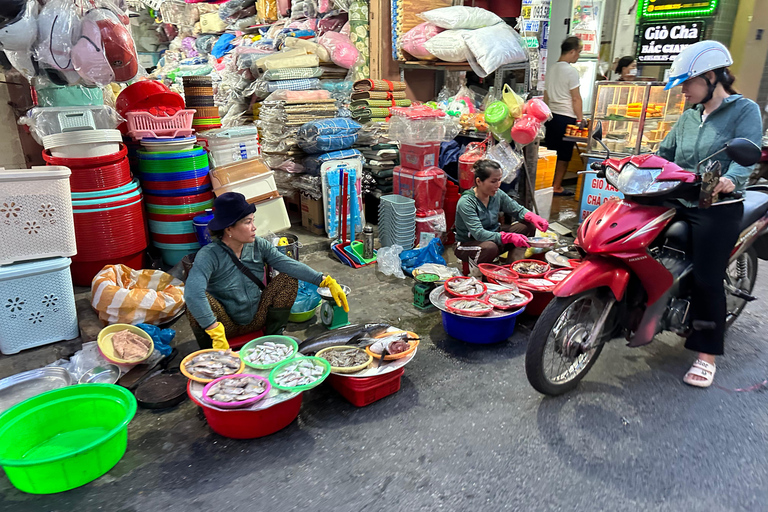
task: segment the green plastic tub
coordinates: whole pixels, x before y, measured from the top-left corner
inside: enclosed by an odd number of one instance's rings
[[[289,322],[298,323],[302,323],[308,321],[314,317],[316,312],[319,306],[311,310],[305,312],[295,313],[290,313],[289,318]]]
[[[137,403],[133,395],[125,388],[109,384],[85,384],[58,389],[44,393],[18,404],[0,415],[0,463],[12,484],[21,491],[34,494],[48,494],[66,491],[89,483],[112,469],[125,453],[127,445],[127,426],[136,413]]]
[[[269,335],[257,338],[248,342],[240,349],[239,354],[241,359],[245,365],[251,368],[259,370],[270,370],[275,367],[284,362],[293,359],[296,355],[298,351],[298,344],[290,337],[278,335]],[[247,354],[258,345],[265,343],[266,342],[272,342],[276,344],[281,344],[289,346],[292,350],[292,354],[284,360],[276,363],[262,365],[251,363],[246,360],[245,355]]]

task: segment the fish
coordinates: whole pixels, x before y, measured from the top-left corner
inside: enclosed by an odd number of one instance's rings
[[[516,291],[511,290],[501,293],[491,294],[488,298],[488,300],[491,304],[502,307],[510,307],[523,302],[528,298],[524,295]]]
[[[266,389],[266,382],[256,378],[246,376],[225,379],[213,385],[207,392],[207,396],[215,401],[227,403],[234,402],[239,402],[251,399],[263,393]]]
[[[544,273],[547,269],[547,265],[533,262],[519,262],[512,265],[512,270],[520,274],[527,275],[532,275]]]
[[[368,346],[372,353],[381,354],[386,348],[389,353],[393,353],[387,348],[392,344],[398,342],[406,342],[411,338],[407,332],[399,332],[392,335],[374,339],[368,339],[364,338],[360,340],[360,344],[367,343],[362,346]]]
[[[240,359],[230,351],[226,351],[205,352],[196,356],[186,363],[185,368],[188,373],[198,378],[207,379],[214,379],[226,375],[234,374],[241,368]]]
[[[358,366],[367,362],[369,357],[365,352],[356,347],[351,347],[347,348],[341,348],[329,350],[320,356],[328,361],[332,367],[341,368]]]
[[[391,327],[388,323],[376,323],[374,324],[355,324],[330,331],[306,340],[299,345],[299,352],[304,355],[311,355],[325,348],[344,345],[357,345],[360,339],[366,337],[374,337],[382,334]]]
[[[486,311],[492,309],[492,307],[478,300],[465,299],[463,300],[458,300],[452,303],[451,302],[451,307],[456,309],[468,311],[477,311],[475,312]]]
[[[456,294],[461,295],[467,295],[469,294],[474,295],[482,292],[482,284],[474,277],[463,279],[458,279],[454,281],[449,281],[447,284],[448,288]]]
[[[304,359],[293,364],[289,364],[284,367],[281,372],[274,377],[274,382],[281,387],[295,387],[310,384],[320,379],[325,371],[325,367],[314,363],[312,360]]]
[[[289,358],[293,353],[292,347],[279,343],[269,342],[269,341],[248,350],[244,355],[245,360],[250,363],[259,365],[274,364]]]

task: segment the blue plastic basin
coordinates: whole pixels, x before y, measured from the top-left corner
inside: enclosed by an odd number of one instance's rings
[[[485,317],[466,317],[447,312],[441,311],[444,330],[452,337],[468,343],[479,344],[490,344],[504,341],[513,335],[516,319],[524,310],[524,307],[506,316],[493,318]]]

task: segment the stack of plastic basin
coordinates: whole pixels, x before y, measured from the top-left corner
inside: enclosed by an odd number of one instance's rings
[[[134,180],[127,185],[117,188],[87,192],[72,192],[72,201],[77,246],[84,249],[72,258],[71,270],[74,284],[80,286],[90,286],[93,278],[105,265],[122,264],[134,269],[143,269],[144,256],[148,243],[142,195],[138,180]]]
[[[414,200],[409,198],[398,195],[387,195],[381,197],[379,208],[379,235],[382,247],[397,245],[401,246],[405,249],[411,249],[414,245],[416,230],[415,221],[416,209]]]
[[[127,148],[121,144],[119,152],[105,156],[88,158],[61,158],[53,157],[49,150],[43,151],[43,157],[49,166],[63,166],[69,168],[72,173],[69,179],[71,192],[88,192],[118,188],[129,184],[132,180],[129,162],[127,158]]]
[[[149,216],[149,229],[153,243],[161,251],[163,260],[167,265],[176,265],[185,255],[196,252],[200,248],[192,219],[213,205],[212,185],[209,177],[208,156],[204,149],[197,146],[190,149],[160,152],[138,151],[139,166],[143,188],[146,194],[146,203]]]

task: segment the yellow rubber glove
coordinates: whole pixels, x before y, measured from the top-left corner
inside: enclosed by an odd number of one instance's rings
[[[338,306],[343,308],[345,312],[349,312],[349,308],[346,296],[341,287],[329,274],[321,283],[320,286],[329,288],[331,294],[335,301]]]
[[[230,348],[226,336],[224,326],[219,321],[214,328],[206,329],[206,333],[211,337],[212,341],[212,348],[219,350],[226,350]]]

